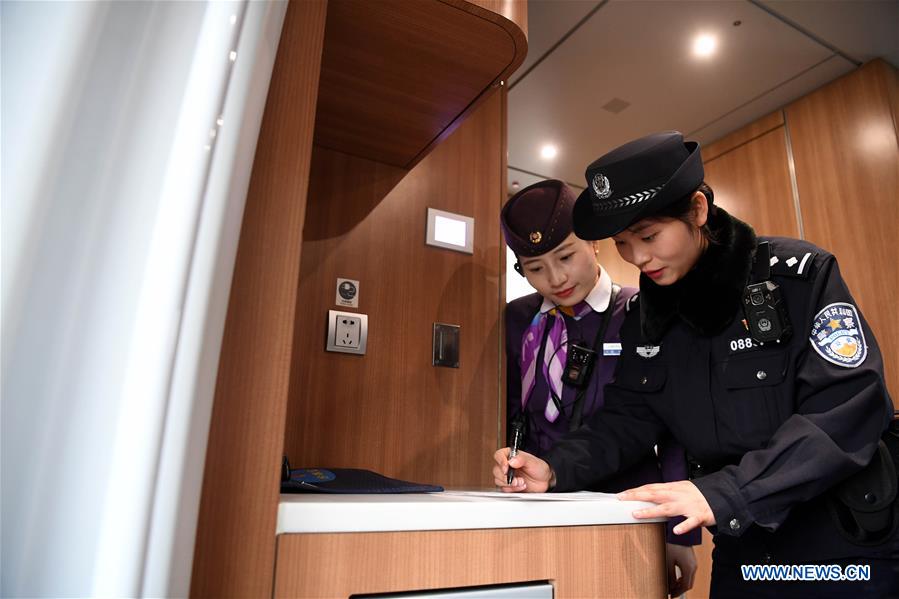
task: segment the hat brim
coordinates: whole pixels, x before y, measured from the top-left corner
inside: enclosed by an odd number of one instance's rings
[[[691,152],[685,160],[652,198],[642,203],[619,210],[598,215],[593,211],[593,198],[589,186],[578,196],[572,213],[574,233],[581,239],[592,240],[604,239],[616,235],[640,220],[649,217],[698,188],[704,180],[704,172],[698,142],[684,142]]]

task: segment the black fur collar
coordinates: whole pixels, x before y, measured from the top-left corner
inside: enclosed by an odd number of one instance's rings
[[[709,245],[693,269],[681,280],[670,286],[660,286],[644,275],[639,276],[641,322],[646,342],[658,343],[672,323],[678,317],[700,334],[706,336],[717,334],[729,325],[741,300],[741,296],[749,277],[756,240],[755,232],[749,225],[733,217],[719,207],[716,215],[710,218],[708,224],[715,242]]]

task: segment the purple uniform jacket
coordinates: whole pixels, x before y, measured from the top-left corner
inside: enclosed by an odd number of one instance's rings
[[[531,397],[525,406],[526,434],[522,449],[541,458],[569,430],[569,419],[576,396],[576,389],[565,385],[561,399],[563,408],[555,422],[549,422],[543,414],[549,387],[542,374],[538,374]],[[651,454],[634,466],[589,486],[591,491],[616,492],[649,483],[683,480],[687,478],[686,460],[683,448],[672,441],[659,443],[659,458]],[[523,335],[543,302],[543,297],[536,292],[508,303],[506,310],[507,399],[507,423],[522,415],[520,367]],[[605,385],[613,380],[618,358],[612,355],[604,356],[600,354],[593,369],[584,399],[582,423],[603,405],[603,393]],[[592,312],[577,321],[565,315],[570,340],[582,340],[587,345],[592,346],[602,321],[602,314]],[[620,343],[619,331],[624,318],[625,304],[637,289],[625,287],[621,289],[614,306],[611,320],[605,335],[604,343]],[[701,533],[698,529],[683,535],[675,535],[670,531],[682,518],[669,520],[668,531],[668,542],[684,545],[694,545],[701,543]]]

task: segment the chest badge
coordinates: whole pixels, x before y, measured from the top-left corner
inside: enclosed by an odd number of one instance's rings
[[[636,346],[636,352],[638,356],[645,358],[651,358],[655,356],[659,353],[660,349],[660,345],[645,345],[641,346]]]
[[[852,369],[862,364],[867,355],[867,347],[857,310],[853,305],[843,302],[829,304],[814,317],[810,334],[810,343],[817,353],[826,360],[834,364]]]

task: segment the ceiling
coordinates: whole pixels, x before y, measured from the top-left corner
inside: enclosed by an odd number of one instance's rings
[[[508,138],[509,192],[546,178],[558,178],[583,189],[585,167],[603,153],[631,139],[656,131],[675,129],[706,145],[879,56],[899,66],[899,0],[699,0],[528,0],[529,53],[525,61],[508,82]],[[717,37],[717,53],[705,59],[695,58],[691,51],[694,36],[703,33]],[[540,157],[540,148],[548,142],[556,146],[559,154],[551,161]]]

